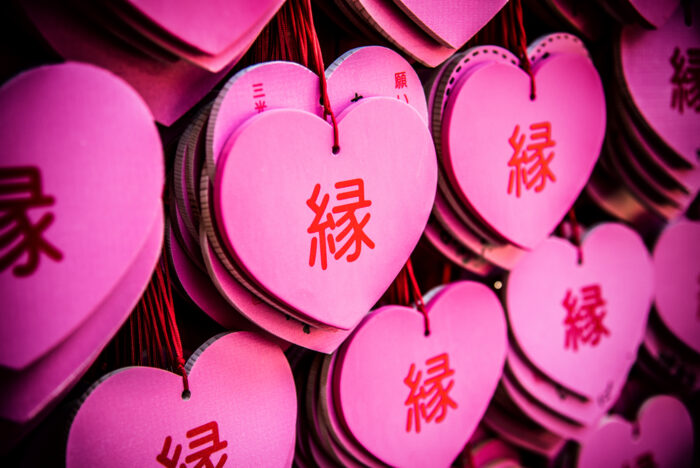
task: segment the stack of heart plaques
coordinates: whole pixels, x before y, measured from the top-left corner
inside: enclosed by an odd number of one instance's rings
[[[332,18],[341,24],[347,24],[364,38],[368,38],[375,43],[388,43],[412,60],[428,67],[436,67],[458,51],[471,38],[491,20],[507,2],[507,0],[464,0],[456,1],[434,0],[335,0],[331,2],[321,1],[315,2]]]
[[[585,234],[580,249],[562,238],[551,237],[523,257],[507,278],[505,296],[511,338],[505,370],[493,403],[486,414],[485,424],[512,443],[552,460],[569,440],[583,441],[618,399],[644,339],[648,313],[652,302],[653,280],[652,262],[644,244],[636,232],[620,224],[608,223],[595,226]]]
[[[678,220],[664,228],[656,241],[653,252],[655,287],[654,308],[641,350],[638,365],[652,380],[666,391],[688,396],[700,388],[700,266],[698,262],[700,255],[700,223],[687,220]]]
[[[439,182],[435,205],[425,235],[438,250],[455,263],[478,274],[487,274],[496,269],[511,270],[526,253],[534,248],[551,233],[572,205],[583,188],[597,160],[605,131],[605,100],[599,75],[581,41],[574,36],[559,32],[539,39],[529,48],[535,90],[528,74],[519,67],[517,59],[511,52],[496,46],[479,46],[456,55],[440,69],[426,85],[433,137],[439,158]]]
[[[0,431],[3,451],[50,410],[85,373],[122,324],[143,293],[161,252],[164,219],[161,197],[164,183],[163,152],[157,130],[146,104],[130,86],[111,73],[93,66],[69,62],[65,64],[39,67],[20,74],[0,88],[0,137],[4,146],[0,167],[0,203],[2,235],[0,239],[0,392]]]
[[[588,195],[600,206],[612,215],[649,231],[657,231],[667,222],[682,216],[700,192],[700,161],[697,154],[700,149],[700,107],[694,89],[700,52],[700,26],[696,20],[690,26],[685,23],[683,9],[679,7],[671,18],[656,30],[648,30],[636,25],[626,26],[617,37],[613,49],[613,86],[609,91],[609,114],[610,128],[605,145],[605,156],[595,170],[587,189]],[[693,17],[700,18],[700,5],[694,1]]]
[[[201,3],[188,1],[164,2],[156,0],[130,0],[58,3],[50,0],[28,0],[20,4],[28,18],[51,47],[66,59],[89,62],[110,70],[132,85],[144,98],[158,122],[169,126],[201,100],[225,76],[248,49],[264,27],[282,5],[284,0],[259,0],[252,3],[245,0],[218,0]]]
[[[497,297],[488,287],[476,282],[463,281],[445,285],[426,296],[427,325],[424,315],[414,308],[392,305],[379,308],[368,315],[336,353],[329,356],[315,356],[300,364],[296,372],[300,405],[295,462],[300,466],[449,466],[458,456],[476,429],[493,395],[502,372],[507,350],[507,329],[502,307]]]
[[[319,78],[307,68],[292,62],[266,62],[244,69],[232,77],[211,105],[204,108],[185,132],[178,147],[174,173],[170,251],[181,285],[206,313],[226,327],[234,327],[239,314],[276,337],[326,354],[336,349],[391,284],[421,236],[434,200],[437,176],[435,152],[427,125],[426,103],[418,77],[410,65],[397,53],[382,47],[365,47],[351,50],[331,64],[326,71],[327,91],[337,124],[339,148],[334,148],[334,129],[319,105]],[[217,303],[210,307],[203,300]]]

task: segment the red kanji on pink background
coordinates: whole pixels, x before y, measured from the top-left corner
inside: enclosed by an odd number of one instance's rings
[[[374,248],[375,244],[363,230],[371,218],[370,213],[365,213],[359,221],[355,212],[371,207],[372,201],[365,199],[363,179],[359,178],[339,182],[335,184],[337,203],[329,209],[330,195],[326,193],[319,199],[321,191],[321,184],[316,184],[310,197],[306,202],[307,206],[313,211],[314,217],[307,231],[312,237],[310,243],[309,266],[313,267],[316,263],[317,256],[323,270],[327,269],[329,252],[335,260],[339,260],[346,255],[347,262],[353,262],[358,259],[362,251],[363,243],[370,249]]]
[[[528,190],[533,189],[537,193],[541,192],[545,187],[548,180],[555,183],[556,179],[549,166],[554,157],[554,150],[545,155],[545,150],[555,147],[556,142],[551,139],[551,122],[541,122],[530,125],[529,143],[525,147],[526,134],[520,132],[520,126],[516,125],[508,141],[513,150],[513,154],[508,162],[510,170],[507,194],[515,193],[515,197],[520,197],[523,189]]]
[[[676,47],[670,59],[673,71],[670,81],[673,86],[670,105],[672,109],[676,109],[679,113],[683,114],[686,108],[700,112],[700,48],[688,48],[684,55],[679,47]]]
[[[578,351],[579,345],[588,345],[593,348],[598,345],[603,336],[610,336],[610,331],[602,324],[607,312],[604,308],[606,303],[602,296],[600,285],[590,285],[581,287],[580,298],[573,294],[571,290],[567,290],[566,295],[562,303],[566,311],[566,316],[563,322],[565,326],[565,350],[570,348],[574,351]]]
[[[411,364],[404,382],[410,389],[409,394],[404,403],[408,408],[406,426],[406,432],[410,432],[413,428],[417,434],[421,432],[421,421],[439,423],[445,420],[448,408],[456,409],[458,405],[448,394],[454,385],[454,380],[444,381],[456,373],[449,366],[449,358],[447,352],[426,360],[426,378],[422,382],[423,371],[416,372],[416,364]]]
[[[182,452],[182,444],[177,444],[173,450],[172,456],[170,456],[172,441],[172,437],[168,436],[165,438],[161,452],[156,457],[156,461],[167,468],[188,468],[188,463],[190,468],[221,468],[225,465],[228,455],[224,453],[220,455],[217,462],[212,461],[212,457],[215,453],[223,450],[229,445],[226,440],[220,440],[218,425],[215,421],[212,421],[187,431],[186,436],[190,441],[188,445],[189,453],[184,457],[184,462],[178,465]]]

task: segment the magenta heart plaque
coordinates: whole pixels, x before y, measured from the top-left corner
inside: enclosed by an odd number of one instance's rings
[[[87,64],[68,63],[37,68],[19,75],[0,88],[0,134],[4,147],[0,171],[0,190],[4,232],[0,249],[0,295],[3,299],[0,329],[0,366],[20,369],[30,364],[67,337],[92,314],[129,268],[146,242],[157,217],[162,215],[163,157],[160,139],[151,114],[140,96],[122,80],[106,71]]]
[[[430,324],[430,335],[425,337],[424,318],[417,310],[400,306],[385,306],[371,313],[343,346],[336,367],[336,402],[344,423],[354,438],[377,458],[392,466],[447,466],[453,461],[476,428],[490,401],[502,372],[507,345],[506,326],[501,306],[495,294],[483,284],[465,281],[448,285],[437,293],[426,306]]]
[[[229,139],[228,148],[217,167],[214,198],[218,225],[230,250],[256,281],[287,304],[313,320],[338,328],[352,328],[381,296],[394,278],[415,246],[424,228],[434,199],[437,175],[435,153],[428,129],[415,109],[393,98],[371,97],[363,99],[339,116],[340,153],[331,152],[333,129],[325,120],[307,112],[289,109],[271,110],[250,119]]]
[[[582,263],[578,263],[576,247],[562,239],[552,237],[542,243],[539,247],[523,257],[509,275],[506,285],[506,301],[511,330],[521,350],[531,363],[550,378],[570,391],[589,399],[596,399],[606,394],[606,389],[625,376],[636,359],[637,350],[642,341],[653,294],[653,274],[650,256],[638,233],[620,224],[609,223],[598,225],[586,234],[581,247]]]
[[[296,393],[290,366],[279,347],[253,333],[239,332],[214,338],[196,351],[188,363],[190,399],[183,399],[183,384],[181,376],[157,368],[135,367],[125,368],[109,375],[89,391],[72,421],[66,448],[66,466],[70,468],[86,466],[105,466],[109,467],[158,465],[175,466],[290,466],[295,434],[296,408]]]

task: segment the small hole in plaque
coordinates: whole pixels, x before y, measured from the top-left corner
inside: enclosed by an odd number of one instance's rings
[[[181,393],[182,400],[188,401],[191,397],[191,391],[189,390],[183,390],[182,395]]]
[[[455,83],[454,82],[455,78],[453,76],[451,79],[450,77],[449,84]]]
[[[332,148],[332,152],[335,156],[336,155],[340,152],[340,147],[334,145]]]
[[[425,336],[427,337],[430,336],[430,332],[429,330],[425,330],[424,335]]]
[[[462,67],[460,66],[456,68],[455,72],[458,73],[460,72]]]
[[[549,57],[550,55],[550,53],[549,52],[545,52],[547,53],[543,54],[542,58],[545,59]]]

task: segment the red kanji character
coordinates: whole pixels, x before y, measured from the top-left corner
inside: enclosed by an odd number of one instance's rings
[[[507,165],[511,168],[509,175],[508,194],[512,194],[515,187],[516,197],[520,197],[523,184],[528,191],[533,188],[538,193],[544,189],[548,178],[552,182],[557,181],[549,166],[555,154],[552,150],[545,156],[544,150],[555,146],[555,142],[551,138],[551,125],[548,121],[531,125],[530,143],[523,149],[525,142],[525,135],[520,133],[519,125],[515,126],[513,133],[508,141],[514,151]]]
[[[407,94],[404,93],[403,95],[403,99],[404,99],[406,103],[409,103],[409,100]],[[401,100],[402,98],[400,94],[397,94],[397,99]]]
[[[408,375],[404,380],[404,383],[411,389],[408,396],[404,403],[407,406],[409,406],[406,426],[406,432],[411,432],[412,424],[415,422],[416,433],[420,433],[421,406],[421,402],[423,395],[421,384],[422,372],[418,371],[414,378],[412,377],[415,371],[415,364],[411,364]]]
[[[689,48],[687,51],[687,59],[682,54],[680,48],[676,47],[670,59],[670,62],[673,68],[673,73],[670,81],[673,86],[671,100],[671,109],[677,109],[682,115],[686,106],[700,113],[700,48]]]
[[[43,195],[42,190],[41,177],[38,167],[18,167],[16,168],[0,168],[0,228],[3,232],[0,236],[0,272],[4,271],[16,262],[22,255],[26,254],[26,260],[24,264],[13,266],[13,274],[18,277],[28,276],[35,272],[38,266],[41,252],[55,261],[61,261],[64,255],[53,245],[43,238],[43,234],[54,221],[54,214],[46,213],[34,225],[30,219],[27,212],[32,208],[52,206],[55,202],[54,197]]]
[[[156,461],[167,468],[177,468],[182,449],[182,447],[180,444],[176,445],[172,458],[168,458],[172,441],[172,436],[167,436],[164,441],[164,444],[161,453],[156,456]],[[186,468],[186,464],[180,464],[180,468]]]
[[[259,113],[263,112],[267,107],[266,103],[264,100],[260,100],[255,102],[255,110]]]
[[[372,250],[375,246],[374,242],[367,236],[363,230],[371,217],[369,213],[365,214],[361,221],[358,221],[355,215],[356,210],[369,207],[372,202],[364,199],[364,184],[362,179],[359,178],[336,183],[334,188],[338,189],[355,188],[344,192],[339,192],[335,198],[339,201],[343,201],[356,198],[358,199],[355,201],[335,206],[331,211],[335,214],[342,214],[335,223],[337,227],[346,226],[335,238],[336,243],[339,243],[348,237],[344,244],[335,252],[335,260],[340,259],[349,249],[354,244],[355,248],[353,252],[346,257],[347,262],[352,262],[358,259],[361,252],[361,248],[363,243]]]
[[[568,289],[562,304],[567,312],[564,324],[566,328],[565,343],[565,349],[571,347],[574,351],[578,351],[579,341],[584,344],[588,344],[592,347],[598,346],[602,336],[610,334],[609,330],[602,324],[607,312],[603,310],[596,312],[606,304],[601,295],[601,289],[599,285],[590,285],[585,287],[581,288],[582,298],[582,303],[578,307],[578,300]]]
[[[210,457],[215,453],[222,450],[228,446],[227,441],[219,441],[218,425],[214,420],[203,425],[188,431],[186,435],[188,439],[204,434],[210,433],[190,442],[189,447],[190,450],[209,444],[209,446],[203,448],[186,456],[185,463],[198,462],[191,468],[219,468],[223,467],[227,459],[227,454],[223,452],[215,466]]]
[[[320,191],[320,184],[316,184],[311,197],[306,201],[307,205],[314,213],[314,218],[311,224],[307,230],[309,234],[317,235],[311,239],[309,266],[313,267],[315,265],[317,249],[320,253],[321,268],[326,271],[327,265],[327,245],[332,255],[335,251],[335,242],[332,234],[326,234],[326,229],[333,230],[336,226],[331,213],[326,214],[326,210],[329,200],[329,195],[325,193],[319,206],[318,202],[318,198]],[[325,221],[321,222],[325,213],[326,215]]]
[[[410,432],[414,425],[417,433],[421,432],[421,418],[427,423],[441,423],[446,417],[448,408],[457,408],[457,403],[448,395],[454,385],[454,380],[450,380],[445,386],[445,379],[454,375],[454,370],[449,368],[448,355],[445,353],[426,360],[428,378],[421,385],[422,371],[415,372],[415,365],[411,364],[408,374],[404,381],[411,391],[404,403],[408,408],[406,432]]]
[[[405,70],[404,72],[399,72],[395,73],[395,89],[400,89],[408,87],[407,82],[407,78]]]
[[[427,422],[431,422],[434,419],[437,424],[441,422],[445,419],[448,406],[457,409],[457,403],[449,397],[449,393],[454,385],[454,380],[450,380],[446,386],[443,385],[443,381],[456,373],[449,366],[448,357],[447,352],[426,360],[426,365],[430,366],[427,371],[428,378],[424,382],[424,393],[426,398],[431,397],[425,405],[427,412],[424,416]]]

